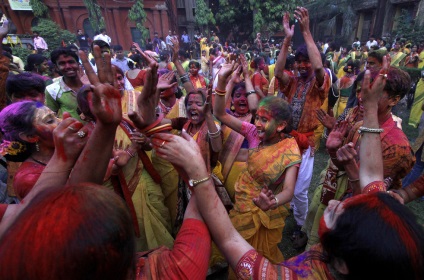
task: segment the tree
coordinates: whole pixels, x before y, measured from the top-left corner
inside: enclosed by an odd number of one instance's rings
[[[264,1],[251,0],[247,1],[243,0],[219,0],[219,4],[213,12],[215,13],[215,17],[222,30],[230,30],[234,29],[242,31],[247,29],[251,38],[255,37],[257,32],[262,32],[275,33],[281,30],[282,17],[286,11],[293,12],[297,5],[301,5],[301,0],[289,0],[285,1],[277,0],[262,0]]]
[[[38,32],[45,40],[48,45],[50,51],[51,51],[62,46],[62,42],[69,44],[75,42],[76,38],[76,35],[67,30],[61,29],[60,26],[51,20],[50,19],[40,18],[38,22],[37,26],[33,27],[32,30],[34,32]]]
[[[211,24],[215,25],[216,23],[214,16],[211,10],[206,4],[204,0],[196,0],[196,6],[195,17],[196,23],[200,28],[203,34],[204,29],[210,24]]]
[[[75,34],[61,28],[60,26],[50,19],[48,12],[48,8],[42,0],[30,0],[34,15],[38,18],[38,22],[36,26],[32,27],[32,32],[38,32],[44,39],[48,45],[50,51],[62,46],[62,41],[66,44],[75,42],[76,38]],[[48,53],[44,55],[48,55]]]
[[[34,12],[35,17],[44,18],[48,18],[48,7],[40,0],[30,0],[29,2],[32,8],[33,14]]]
[[[396,24],[396,28],[397,29],[393,30],[392,34],[395,34],[395,37],[400,37],[405,39],[408,41],[417,43],[421,41],[424,41],[424,29],[418,26],[418,25],[408,12],[407,10],[403,9],[402,8],[400,16],[395,19]]]
[[[96,0],[84,0],[84,3],[88,11],[89,15],[89,20],[92,27],[97,27],[98,29],[97,31],[103,28],[105,28],[105,21],[103,16],[101,12],[100,6],[98,4]]]
[[[135,22],[136,24],[137,29],[141,32],[142,38],[145,39],[149,38],[150,34],[148,29],[144,27],[144,25],[147,16],[144,10],[144,5],[142,0],[136,0],[136,1],[129,11],[128,16],[130,20]]]
[[[305,5],[308,9],[310,14],[311,20],[318,22],[324,23],[328,29],[334,29],[337,23],[338,23],[337,19],[341,19],[342,24],[340,34],[335,34],[341,44],[350,41],[352,35],[354,30],[354,25],[357,19],[357,16],[353,7],[356,3],[352,0],[321,0],[311,2]]]

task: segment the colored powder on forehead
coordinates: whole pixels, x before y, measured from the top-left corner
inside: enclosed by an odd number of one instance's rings
[[[274,117],[278,114],[278,110],[275,106],[274,109],[272,105],[273,101],[273,98],[264,98],[260,101],[258,110],[262,109],[265,110],[270,114],[272,118],[276,118]]]

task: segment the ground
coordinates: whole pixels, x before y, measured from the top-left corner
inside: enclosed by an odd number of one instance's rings
[[[290,234],[294,229],[296,223],[292,214],[286,220],[286,225],[283,233],[282,240],[279,246],[285,258],[287,259],[300,254],[304,250],[297,250],[292,248],[292,243],[290,239]],[[325,151],[325,144],[324,139],[321,142],[321,147],[315,155],[315,161],[312,182],[309,191],[309,199],[311,199],[316,188],[319,182],[319,175],[326,165],[329,158],[328,154]],[[402,102],[398,105],[397,112],[398,117],[402,118],[402,128],[410,141],[412,143],[418,135],[418,130],[408,125],[408,122],[410,110],[406,109],[406,102]],[[418,222],[424,226],[424,201],[419,199],[408,204],[407,207],[416,214]],[[209,276],[207,280],[222,280],[226,279],[227,272],[225,270],[218,274]]]

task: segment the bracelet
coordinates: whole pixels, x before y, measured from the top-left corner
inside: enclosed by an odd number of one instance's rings
[[[215,93],[221,96],[225,96],[226,94],[226,90],[220,90],[216,88],[215,89]]]
[[[352,183],[354,182],[358,182],[359,181],[359,177],[358,179],[352,179],[348,178],[348,181]]]
[[[278,207],[279,201],[277,197],[275,195],[274,198],[272,199],[274,199],[276,203],[274,207],[271,209],[276,209]]]
[[[221,133],[221,132],[219,129],[217,132],[213,133],[209,133],[209,130],[208,133],[209,137],[213,139],[218,138],[220,137]]]
[[[180,77],[180,82],[183,84],[189,81],[189,77],[188,74],[185,74]]]
[[[171,131],[172,129],[172,125],[168,123],[169,124],[166,124],[154,127],[151,129],[145,132],[146,137],[149,137],[154,134],[157,133],[165,131]]]
[[[359,126],[358,133],[361,134],[365,132],[372,133],[381,133],[385,130],[381,128],[369,128],[361,126],[360,128]]]
[[[135,157],[135,154],[131,153],[129,149],[125,150],[125,152],[129,155],[130,155],[131,158]]]
[[[208,129],[208,135],[211,136],[217,135],[220,134],[220,133],[222,131],[218,130],[215,132],[210,132]]]
[[[251,94],[256,94],[256,91],[254,90],[252,90],[246,93],[246,97],[250,95]]]
[[[226,96],[226,93],[219,93],[215,91],[215,94],[219,96]]]

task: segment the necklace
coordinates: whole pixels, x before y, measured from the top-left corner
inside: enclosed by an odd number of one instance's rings
[[[172,106],[170,107],[166,106],[162,101],[160,98],[159,103],[160,101],[160,106],[163,108],[161,108],[164,115],[167,115],[172,108]]]
[[[48,164],[41,161],[37,160],[32,156],[31,155],[31,159],[37,163],[42,165],[45,166]]]

